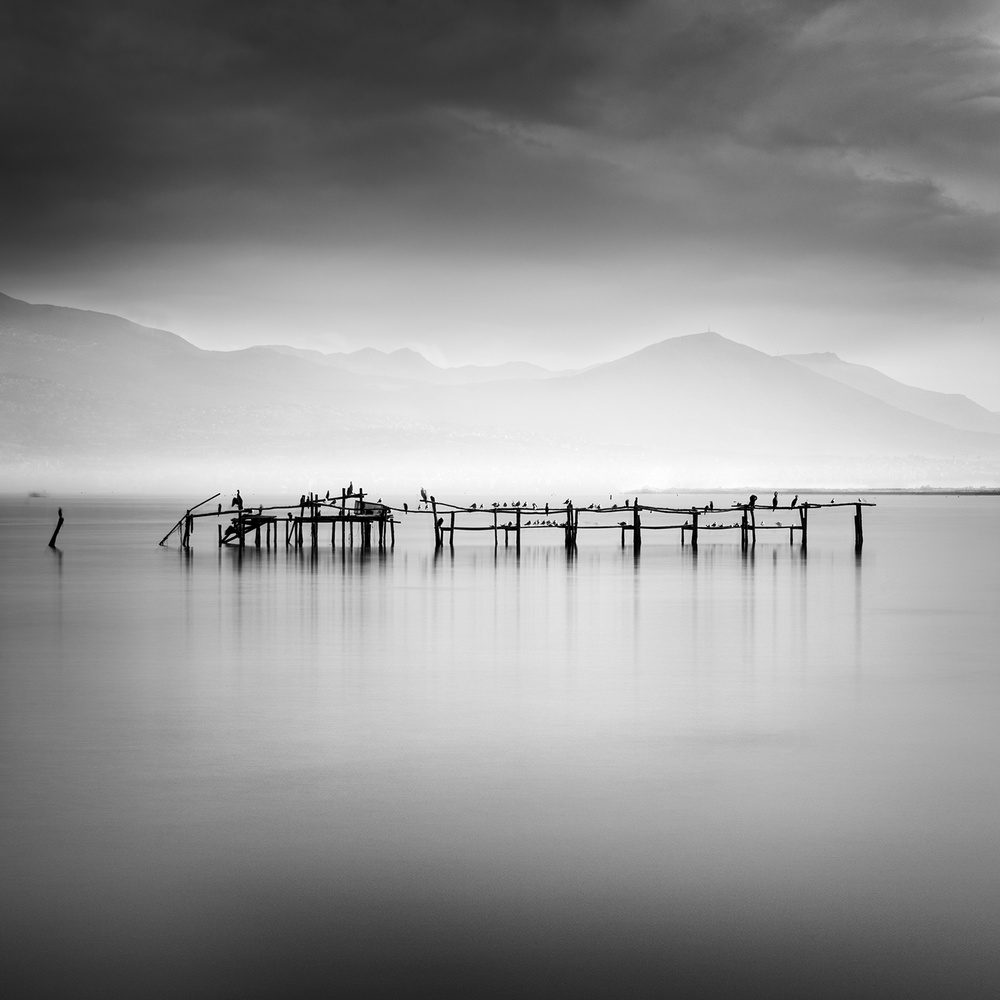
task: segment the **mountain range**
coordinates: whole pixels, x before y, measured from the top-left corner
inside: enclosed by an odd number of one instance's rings
[[[350,478],[379,491],[412,490],[417,483],[445,488],[556,491],[570,487],[614,491],[640,484],[669,488],[849,486],[853,487],[1000,486],[1000,417],[964,397],[914,388],[830,354],[771,356],[713,333],[678,336],[585,371],[554,372],[528,364],[441,368],[412,350],[329,354],[276,345],[225,352],[202,350],[170,332],[144,327],[115,316],[0,297],[0,490],[45,489],[194,492],[209,487],[228,489],[241,482],[259,490],[325,489]]]

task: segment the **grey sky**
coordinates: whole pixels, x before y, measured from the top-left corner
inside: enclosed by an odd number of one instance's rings
[[[532,360],[561,367],[606,359],[665,337],[711,328],[769,352],[830,350],[926,387],[963,392],[1000,409],[1000,184],[1000,12],[994,2],[574,2],[304,2],[7,2],[0,10],[0,290],[21,297],[111,311],[173,330],[205,347],[281,341],[328,350],[412,345],[441,362]]]

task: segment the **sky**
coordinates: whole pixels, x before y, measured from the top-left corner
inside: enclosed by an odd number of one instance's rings
[[[995,0],[828,2],[817,0],[364,0],[148,0],[5,0],[0,9],[0,289],[14,297],[116,313],[217,350],[277,342],[329,351],[412,346],[440,365],[524,360],[562,369],[608,360],[660,340],[710,329],[769,353],[832,352],[922,387],[961,393],[1000,411],[1000,9]]]

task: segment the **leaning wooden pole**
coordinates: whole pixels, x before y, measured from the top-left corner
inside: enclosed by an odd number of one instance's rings
[[[438,516],[437,514],[436,499],[431,495],[432,516],[434,531],[435,545],[435,549],[441,548],[442,543],[442,534],[441,527],[438,522]]]
[[[167,540],[174,531],[179,529],[184,523],[186,517],[193,511],[221,495],[220,493],[217,493],[195,505],[187,511],[159,542],[160,546],[164,545]]]
[[[59,533],[64,522],[63,511],[61,507],[58,510],[58,517],[56,525],[48,543],[48,547],[52,548],[56,548],[56,540]]]

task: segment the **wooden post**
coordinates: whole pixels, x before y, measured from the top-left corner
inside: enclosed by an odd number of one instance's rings
[[[238,524],[239,546],[242,551],[245,547],[245,540],[246,526],[243,517],[242,510],[238,514]]]
[[[516,551],[518,555],[520,555],[521,545],[521,507],[516,507],[516,532],[515,536],[516,542]]]
[[[187,548],[189,547],[189,541],[191,529],[191,521],[192,521],[189,510],[184,517],[184,530],[182,540],[182,547]]]
[[[494,545],[495,551],[498,547],[498,515],[497,508],[494,506],[493,513],[493,521]]]
[[[746,549],[748,545],[748,523],[747,506],[742,506],[741,533],[741,548]]]
[[[750,507],[751,531],[752,546],[755,547],[756,543],[756,534],[755,511],[755,507]]]
[[[454,509],[450,515],[449,540],[449,547],[453,552],[454,548],[455,513]]]
[[[565,545],[567,549],[571,548],[573,543],[572,527],[573,515],[573,506],[571,502],[566,506],[565,539]]]
[[[258,519],[255,530],[255,548],[259,550],[261,546],[261,538],[260,523]]]
[[[641,521],[639,511],[638,501],[635,497],[633,504],[633,547],[636,551],[641,548]]]
[[[621,544],[621,548],[624,549],[625,545],[625,522],[623,521],[620,526],[621,528],[621,538],[620,540]]]
[[[432,517],[434,529],[435,549],[442,547],[442,540],[440,528],[438,522],[438,518],[436,504],[436,500],[432,495],[431,499],[432,509]]]
[[[856,551],[860,551],[863,545],[862,505],[859,503],[856,504],[855,525],[855,547]]]
[[[390,533],[390,547],[394,549],[395,540],[394,529],[394,517],[390,517],[389,523]]]
[[[48,547],[52,548],[56,548],[56,540],[59,533],[64,522],[63,512],[61,507],[58,508],[57,523],[48,543]]]
[[[692,537],[691,541],[692,545],[692,550],[696,553],[698,546],[698,523],[699,513],[696,509],[692,509]]]
[[[219,547],[223,545],[222,538],[223,532],[221,524],[217,524],[218,542]]]
[[[807,502],[800,507],[801,539],[801,545],[803,549],[807,547],[808,525],[808,506]]]

